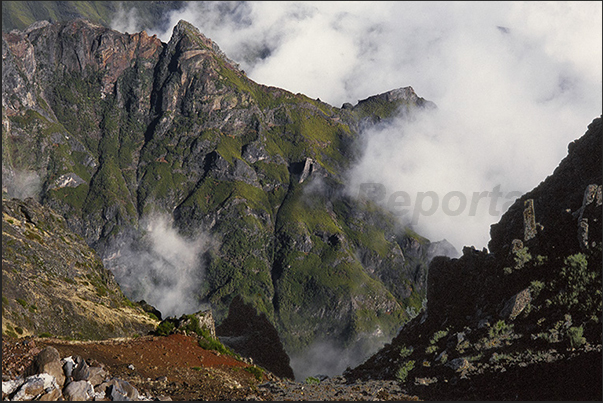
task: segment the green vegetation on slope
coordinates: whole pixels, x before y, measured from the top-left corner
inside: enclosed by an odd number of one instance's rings
[[[203,232],[212,235],[207,251],[200,259],[205,278],[197,293],[200,301],[210,302],[217,322],[226,316],[231,300],[239,294],[274,323],[289,350],[300,350],[325,334],[345,345],[363,337],[392,337],[402,323],[419,312],[425,296],[426,240],[393,226],[394,219],[372,204],[362,204],[344,195],[342,177],[352,158],[347,148],[356,136],[354,114],[282,89],[260,85],[251,81],[190,24],[181,23],[172,41],[163,48],[151,42],[150,52],[141,57],[142,44],[132,42],[133,37],[80,25],[87,42],[110,41],[122,44],[134,56],[124,63],[100,65],[103,56],[82,51],[77,29],[59,36],[62,47],[76,50],[84,62],[58,61],[67,67],[56,70],[49,61],[53,49],[39,49],[37,72],[53,79],[31,83],[39,98],[36,108],[3,114],[11,123],[11,131],[3,130],[3,165],[15,170],[32,169],[41,174],[44,185],[41,195],[43,202],[53,206],[100,251],[114,251],[112,241],[122,236],[141,233],[140,223],[152,213],[169,213],[183,237]],[[68,176],[79,180],[76,187],[54,185]],[[36,43],[45,43],[43,27]],[[415,245],[409,256],[405,256],[407,244]],[[311,168],[301,181],[301,167]]]

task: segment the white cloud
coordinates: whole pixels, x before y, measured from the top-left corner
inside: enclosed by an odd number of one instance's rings
[[[112,28],[118,31],[123,32],[134,33],[144,29],[145,28],[141,28],[140,16],[137,8],[131,8],[130,10],[126,11],[121,3],[120,3],[116,14],[112,22]]]
[[[400,122],[383,133],[373,133],[370,151],[359,164],[366,176],[385,183],[393,190],[434,191],[443,197],[450,189],[468,193],[490,191],[498,184],[503,192],[530,190],[550,174],[566,154],[568,143],[582,135],[590,121],[602,113],[602,7],[600,2],[255,2],[188,2],[185,8],[170,13],[170,30],[163,32],[146,29],[168,42],[173,26],[181,19],[191,22],[214,41],[256,81],[320,99],[336,106],[404,86],[412,86],[418,95],[436,103],[439,109],[436,115],[408,125]],[[434,215],[421,220],[421,229],[434,240],[447,238],[459,249],[464,245],[486,246],[490,225],[500,219],[489,214],[452,217]],[[416,165],[414,170],[401,168],[412,164]]]
[[[371,336],[373,337],[363,338],[358,340],[349,346],[345,347],[331,340],[318,340],[314,342],[302,352],[290,355],[290,364],[294,372],[294,377],[297,382],[303,382],[309,377],[315,377],[321,375],[331,377],[336,376],[342,373],[349,367],[351,368],[361,364],[368,358],[382,348],[386,341],[384,337],[380,336]]]
[[[141,220],[141,232],[140,239],[123,239],[113,244],[110,249],[116,251],[104,260],[105,267],[111,269],[127,297],[135,301],[144,300],[158,309],[164,317],[194,313],[202,309],[203,305],[199,300],[205,269],[201,260],[201,255],[210,248],[210,238],[204,234],[199,234],[193,238],[181,236],[168,215],[155,214]]]
[[[35,171],[23,170],[14,170],[8,169],[5,174],[3,169],[3,192],[7,191],[7,197],[12,198],[25,199],[29,197],[39,200],[42,187],[41,177]]]

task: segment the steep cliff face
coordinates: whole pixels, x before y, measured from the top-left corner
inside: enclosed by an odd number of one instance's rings
[[[465,247],[461,258],[435,257],[429,267],[426,312],[406,325],[392,343],[348,374],[352,378],[367,377],[398,378],[411,392],[428,399],[506,399],[601,400],[601,323],[602,317],[601,280],[602,152],[603,120],[596,117],[582,137],[569,145],[568,154],[555,171],[538,186],[518,199],[491,229],[490,251]]]
[[[194,288],[194,300],[211,304],[218,323],[225,317],[231,301],[238,294],[275,324],[288,351],[299,350],[324,334],[346,345],[367,337],[390,338],[402,322],[419,310],[425,295],[426,264],[434,247],[420,236],[395,225],[395,219],[372,204],[346,197],[343,175],[354,153],[359,124],[370,124],[400,111],[430,106],[409,87],[366,100],[355,107],[339,109],[308,97],[255,83],[193,26],[181,20],[168,44],[144,33],[122,34],[83,20],[55,24],[37,23],[25,30],[3,34],[3,194],[24,194],[24,185],[40,185],[30,194],[65,217],[70,228],[85,239],[116,274],[125,272],[127,251],[148,249],[149,220],[156,215],[168,216],[181,237],[195,240],[201,235],[210,239],[198,253],[199,282],[187,285]],[[142,299],[136,288],[128,289],[133,299]],[[160,277],[150,279],[149,285],[161,281]]]
[[[601,142],[602,119],[598,118],[589,125],[588,130],[583,137],[569,144],[567,158],[563,160],[553,174],[532,191],[524,195],[511,206],[508,213],[501,218],[500,222],[492,226],[489,248],[492,253],[503,256],[510,254],[514,247],[514,240],[519,239],[536,254],[553,254],[561,256],[591,250],[601,243],[601,223],[600,219],[601,193],[601,169],[602,165]]]
[[[24,201],[3,199],[2,244],[3,255],[2,268],[2,332],[15,336],[48,335],[81,339],[100,339],[148,334],[159,322],[146,314],[138,305],[131,302],[123,295],[111,272],[104,268],[99,257],[83,240],[68,229],[63,217],[29,198]]]

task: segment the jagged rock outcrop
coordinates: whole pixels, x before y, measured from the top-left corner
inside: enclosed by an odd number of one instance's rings
[[[208,340],[216,339],[216,332],[213,314],[211,309],[205,309],[192,314],[184,314],[177,318],[175,317],[168,317],[161,321],[156,330],[155,333],[164,336],[174,333],[188,335],[192,335],[199,338],[204,338]]]
[[[246,304],[241,297],[237,296],[232,300],[227,318],[216,328],[216,333],[222,342],[243,356],[252,358],[255,364],[265,368],[280,377],[294,379],[293,371],[289,364],[290,359],[283,347],[277,331],[264,314],[258,312],[250,304]]]
[[[15,336],[38,335],[42,334],[75,338],[98,339],[146,334],[153,330],[159,321],[152,319],[139,307],[124,296],[110,271],[106,270],[97,254],[83,240],[68,229],[64,218],[52,210],[30,198],[25,200],[3,199],[2,244],[3,257],[2,268],[2,332]]]
[[[542,398],[557,400],[600,400],[602,391],[601,356],[601,322],[602,318],[601,279],[601,206],[596,203],[602,181],[602,159],[603,119],[599,117],[589,124],[587,132],[569,145],[567,155],[552,174],[533,190],[520,197],[491,229],[489,251],[465,247],[460,258],[435,257],[429,266],[426,311],[404,327],[392,342],[360,366],[345,372],[352,379],[375,377],[399,380],[412,392],[427,399],[489,399],[512,398],[526,400]],[[587,238],[583,221],[589,222]],[[592,234],[590,223],[594,223]]]
[[[589,129],[584,136],[568,145],[568,157],[563,160],[551,176],[533,190],[516,201],[498,223],[491,227],[491,240],[488,245],[490,252],[500,256],[506,256],[511,252],[513,239],[525,239],[525,233],[537,232],[537,236],[529,242],[531,250],[538,249],[553,249],[552,244],[560,248],[555,252],[561,255],[579,252],[578,235],[580,223],[578,215],[585,201],[585,192],[591,195],[586,197],[596,202],[592,205],[593,215],[588,222],[599,222],[594,227],[593,239],[597,242],[601,237],[600,220],[596,215],[601,213],[596,201],[597,188],[601,185],[601,146],[600,135],[602,123],[599,117],[589,124]],[[534,222],[540,224],[538,230],[533,224],[529,224],[530,229],[526,228],[523,214],[517,212],[526,208],[525,203],[531,199]]]
[[[194,323],[195,328],[197,326],[202,329],[205,329],[208,333],[211,338],[216,338],[216,333],[215,324],[211,310],[205,310],[197,312],[191,315],[186,315],[180,318],[175,326],[175,331],[178,332],[182,329],[186,329]]]

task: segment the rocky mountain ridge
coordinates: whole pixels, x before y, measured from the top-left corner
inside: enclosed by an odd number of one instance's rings
[[[360,125],[378,121],[401,111],[408,114],[429,104],[408,87],[343,109],[307,97],[253,82],[209,40],[190,24],[180,21],[167,44],[143,32],[126,35],[82,19],[63,23],[39,22],[22,31],[3,32],[3,191],[10,195],[22,192],[26,184],[33,185],[33,196],[65,217],[70,228],[96,250],[131,299],[144,299],[162,311],[161,301],[148,300],[164,293],[149,290],[147,285],[167,282],[165,273],[179,271],[193,274],[184,297],[193,305],[210,304],[218,323],[225,319],[231,300],[238,294],[276,326],[287,351],[300,351],[323,336],[349,346],[377,338],[385,342],[412,313],[420,310],[425,296],[427,264],[434,245],[409,229],[399,227],[389,213],[369,203],[346,196],[343,175],[358,151],[354,146]],[[188,266],[153,249],[152,231],[157,216],[165,219],[192,250]],[[125,282],[147,276],[153,281],[143,284]]]

